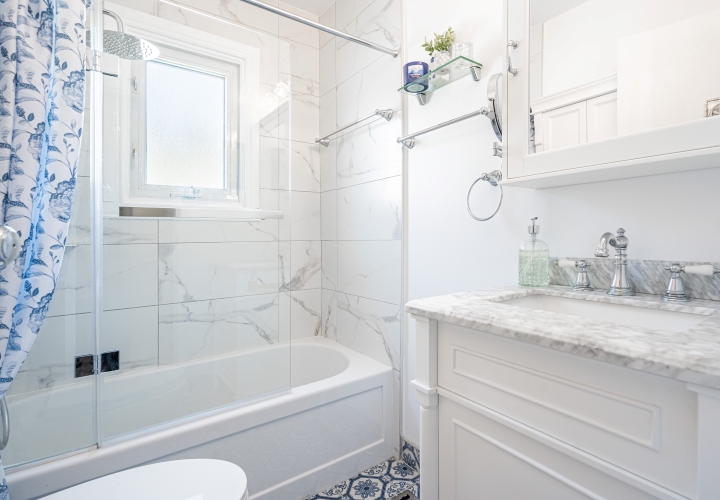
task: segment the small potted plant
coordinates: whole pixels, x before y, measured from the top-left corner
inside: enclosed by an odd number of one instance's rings
[[[447,31],[440,34],[434,33],[434,37],[429,43],[425,37],[425,43],[421,46],[432,56],[431,61],[431,69],[434,70],[450,61],[451,57],[450,51],[453,43],[455,40],[455,33],[450,26]],[[449,72],[449,68],[445,68],[441,73],[445,73]]]

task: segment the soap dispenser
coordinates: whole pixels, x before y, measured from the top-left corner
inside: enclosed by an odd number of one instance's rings
[[[531,238],[522,244],[519,251],[519,284],[523,286],[539,287],[549,285],[549,248],[547,244],[537,238],[540,228],[536,223],[537,217],[531,218],[531,225],[527,227]]]

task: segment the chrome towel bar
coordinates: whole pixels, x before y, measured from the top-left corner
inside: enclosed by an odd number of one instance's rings
[[[482,108],[482,109],[450,120],[412,134],[402,137],[397,138],[397,142],[402,144],[409,149],[413,148],[415,144],[415,137],[431,132],[473,117],[482,115],[487,116],[490,114],[487,108]]]
[[[240,0],[263,9],[276,14],[312,27],[338,37],[342,38],[396,57],[398,56],[398,50],[389,49],[373,43],[332,28],[297,15],[291,13],[282,9],[263,3],[257,0]]]
[[[372,113],[365,116],[341,128],[324,137],[317,139],[315,139],[315,143],[318,143],[328,148],[330,141],[330,137],[359,123],[375,116],[380,116],[384,118],[388,121],[392,120],[393,114],[393,109],[387,109],[383,110],[377,109]]]

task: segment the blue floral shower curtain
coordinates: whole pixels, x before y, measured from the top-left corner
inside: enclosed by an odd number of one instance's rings
[[[75,191],[83,123],[85,84],[85,20],[89,0],[0,0],[0,198],[3,202],[0,221],[19,232],[22,249],[14,263],[0,270],[0,396],[5,394],[28,354],[40,330],[49,308],[57,282],[66,242],[72,203]],[[6,481],[0,463],[0,500],[9,499]]]

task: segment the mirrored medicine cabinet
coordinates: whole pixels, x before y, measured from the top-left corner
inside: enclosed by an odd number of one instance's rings
[[[507,0],[506,93],[504,151],[505,184],[539,188],[709,168],[720,167],[720,3],[715,0]]]

